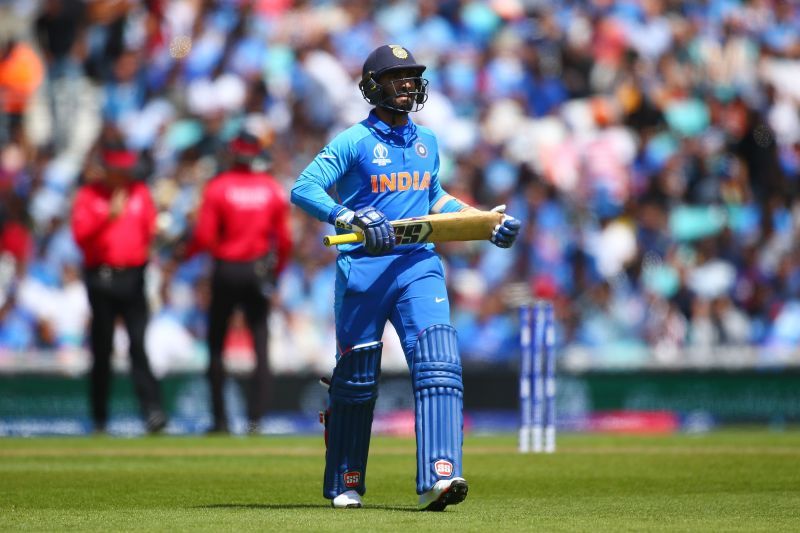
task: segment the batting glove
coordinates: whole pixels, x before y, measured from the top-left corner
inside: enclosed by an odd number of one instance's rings
[[[392,250],[396,243],[395,232],[387,218],[382,212],[371,206],[360,209],[354,213],[353,224],[363,230],[364,234],[364,245],[367,252],[374,255],[388,252]]]
[[[499,205],[490,211],[495,212],[504,213],[504,216],[501,223],[494,227],[490,240],[493,244],[501,248],[508,248],[512,246],[520,231],[521,223],[518,219],[505,214],[506,205]]]
[[[354,227],[352,223],[355,213],[351,210],[343,206],[338,206],[332,210],[328,217],[328,221],[337,228],[343,229],[349,231],[353,231],[357,230],[360,231],[360,228]]]

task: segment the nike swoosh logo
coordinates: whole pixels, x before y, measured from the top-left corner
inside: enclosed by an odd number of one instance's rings
[[[336,159],[336,156],[333,155],[323,154],[319,156],[321,157],[319,158],[328,159]]]
[[[446,300],[446,298],[435,297],[435,303],[440,303]]]

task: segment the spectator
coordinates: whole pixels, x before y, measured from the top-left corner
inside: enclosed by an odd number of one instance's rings
[[[302,168],[337,131],[364,114],[364,103],[355,98],[363,51],[398,34],[417,51],[435,88],[418,120],[441,138],[441,179],[445,186],[484,208],[504,202],[527,223],[523,237],[511,254],[491,254],[473,246],[443,246],[441,252],[460,293],[459,279],[481,278],[469,298],[456,293],[458,319],[469,325],[501,322],[509,306],[534,295],[536,280],[548,280],[557,299],[580,301],[602,284],[624,282],[636,301],[656,301],[646,327],[616,328],[590,306],[565,305],[565,345],[584,345],[590,339],[631,337],[653,349],[660,315],[670,322],[665,360],[678,365],[688,344],[695,300],[727,297],[748,323],[749,341],[761,347],[774,336],[776,318],[793,315],[786,301],[796,297],[800,259],[791,244],[797,241],[800,176],[800,44],[797,2],[743,2],[587,1],[550,4],[539,2],[381,2],[371,8],[362,2],[194,2],[75,0],[32,2],[0,1],[0,41],[29,46],[27,39],[35,36],[35,54],[47,75],[46,91],[36,91],[36,61],[21,64],[24,107],[0,118],[0,187],[21,197],[33,224],[28,227],[37,258],[55,263],[58,228],[41,229],[64,223],[77,172],[99,131],[101,108],[121,124],[126,141],[153,164],[154,192],[159,197],[160,227],[171,238],[184,232],[190,210],[231,134],[247,122],[274,136],[272,175],[286,189]],[[324,347],[333,329],[333,313],[313,299],[334,279],[331,252],[310,238],[288,266],[294,291],[282,290],[273,315],[289,327],[285,342],[303,352],[295,356],[273,353],[277,368],[330,370]],[[732,266],[735,282],[719,294],[697,294],[705,288],[692,273],[722,262]],[[619,363],[621,352],[602,342],[592,350],[598,365]],[[199,300],[188,296],[180,319],[199,332]],[[480,291],[507,295],[488,315],[476,295]],[[464,364],[488,357],[464,343]],[[322,228],[293,215],[293,222],[315,236]],[[710,256],[697,261],[707,238],[716,242]],[[197,269],[186,268],[185,285],[202,278]]]
[[[30,100],[44,79],[44,69],[42,61],[32,47],[25,42],[14,39],[3,38],[0,34],[0,117],[5,126],[0,133],[0,143],[5,143],[12,139],[17,138],[26,108]]]

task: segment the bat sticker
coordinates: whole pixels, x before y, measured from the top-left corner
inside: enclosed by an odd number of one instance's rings
[[[406,224],[395,226],[396,244],[401,245],[414,244],[424,242],[432,232],[432,228],[430,222],[417,222]]]

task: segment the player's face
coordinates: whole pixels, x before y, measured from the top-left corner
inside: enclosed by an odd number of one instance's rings
[[[402,69],[387,72],[381,76],[379,82],[383,87],[385,95],[390,98],[392,105],[396,108],[409,111],[414,107],[415,99],[415,95],[410,93],[418,90],[421,83],[418,71]]]

